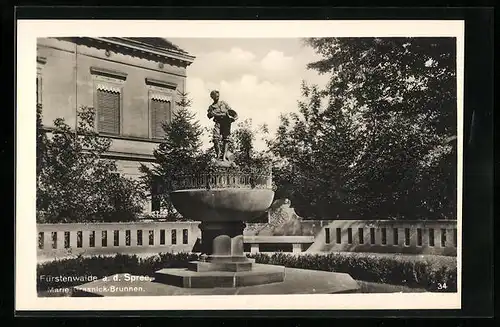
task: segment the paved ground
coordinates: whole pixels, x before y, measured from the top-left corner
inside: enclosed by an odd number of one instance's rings
[[[229,288],[186,288],[173,286],[156,282],[153,280],[147,279],[131,281],[131,276],[126,274],[117,274],[109,277],[84,284],[74,288],[76,291],[72,296],[160,296],[183,295],[234,295],[267,294],[318,294],[351,293],[359,291],[360,287],[358,283],[347,274],[289,268],[285,268],[285,280],[282,282],[243,287]],[[69,296],[70,289],[66,291],[58,293],[51,291],[38,295],[45,296]],[[256,264],[257,267],[262,265]]]
[[[386,284],[369,282],[361,281],[358,280],[357,282],[360,287],[360,289],[356,292],[361,293],[368,293],[366,294],[375,293],[419,293],[426,292],[426,289],[411,288],[406,286]],[[38,293],[39,297],[71,297],[71,292],[63,290],[59,290],[58,292],[54,292],[42,291]]]

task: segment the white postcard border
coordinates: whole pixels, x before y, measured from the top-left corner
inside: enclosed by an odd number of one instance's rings
[[[16,174],[16,199],[15,310],[74,310],[78,311],[97,310],[298,310],[416,309],[461,309],[462,263],[462,191],[464,39],[464,21],[389,20],[333,21],[183,21],[138,20],[17,20],[17,50],[16,65],[17,69]],[[458,130],[457,197],[457,269],[458,293],[419,293],[320,295],[269,295],[144,297],[62,298],[38,298],[36,291],[36,222],[35,218],[36,166],[36,114],[35,109],[36,37],[73,36],[160,36],[164,37],[258,38],[325,37],[329,36],[346,37],[377,36],[396,37],[457,37]]]

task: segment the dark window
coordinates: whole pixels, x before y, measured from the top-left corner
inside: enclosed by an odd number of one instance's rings
[[[119,246],[119,232],[120,231],[116,230],[114,232],[114,246]]]
[[[447,239],[446,229],[441,229],[441,247],[445,247],[446,245],[446,237]]]
[[[429,246],[435,246],[435,240],[434,233],[434,229],[430,228],[429,231]]]
[[[101,132],[111,134],[120,134],[120,93],[101,90],[97,90],[97,98],[98,120],[98,131]]]
[[[393,244],[395,245],[399,245],[399,237],[398,230],[397,228],[393,228]]]
[[[38,242],[38,247],[39,249],[43,249],[44,247],[44,232],[39,232],[38,237],[39,235]]]
[[[348,234],[348,244],[352,244],[352,228],[348,228],[347,230]]]
[[[65,248],[69,248],[70,246],[70,232],[64,232],[64,246]]]
[[[421,228],[417,228],[417,246],[422,246],[422,230]]]
[[[405,228],[405,246],[409,246],[410,242],[410,230],[409,228]]]
[[[370,228],[370,242],[371,244],[375,244],[375,230],[374,228]]]
[[[149,242],[148,244],[150,245],[154,245],[154,230],[149,230],[148,236]]]
[[[162,185],[161,180],[159,177],[155,177],[152,184],[151,188],[152,204],[152,211],[159,211],[161,208],[161,201]]]
[[[163,128],[163,124],[170,122],[171,118],[171,103],[167,101],[155,99],[151,99],[151,132],[153,138],[164,138],[165,132]]]
[[[363,228],[358,228],[358,239],[360,244],[364,244],[364,232]]]
[[[103,247],[107,247],[107,231],[102,231],[101,236],[101,246]]]
[[[328,244],[330,243],[330,230],[329,228],[325,228],[325,243]]]
[[[188,229],[183,229],[183,244],[188,244]]]
[[[89,234],[89,247],[95,247],[95,231],[91,231]]]
[[[339,244],[341,243],[341,228],[336,228],[336,243]]]
[[[83,243],[83,235],[82,231],[78,231],[77,234],[77,247],[80,248],[82,247]]]
[[[37,105],[41,105],[42,103],[42,78],[41,74],[37,74],[36,83],[36,95]]]
[[[174,228],[171,232],[171,244],[173,244],[173,245],[177,244],[177,232]]]
[[[52,248],[55,249],[57,248],[57,232],[52,232]]]
[[[165,231],[166,230],[162,229],[160,231],[160,245],[164,245],[165,243]]]
[[[137,245],[142,246],[143,242],[142,237],[143,233],[142,235],[142,230],[137,230]]]
[[[126,230],[125,233],[125,244],[126,246],[130,246],[131,244],[131,232],[130,230]]]
[[[381,231],[381,241],[383,245],[386,245],[387,243],[387,230],[386,228],[382,228]]]

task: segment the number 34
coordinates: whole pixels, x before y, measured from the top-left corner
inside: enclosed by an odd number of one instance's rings
[[[439,290],[443,290],[447,289],[447,285],[446,282],[444,283],[438,283],[437,285],[437,289]]]

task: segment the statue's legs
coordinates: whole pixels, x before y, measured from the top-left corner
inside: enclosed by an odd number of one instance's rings
[[[215,125],[212,132],[214,148],[216,155],[216,159],[220,159],[222,157],[221,146],[220,147],[221,139],[221,135],[220,124],[217,122],[215,122]]]
[[[220,130],[222,145],[222,159],[224,160],[228,160],[227,156],[228,154],[229,139],[230,133],[231,122],[227,120],[223,122],[225,123],[220,124]]]
[[[219,159],[221,152],[219,142],[219,140],[215,138],[213,139],[215,154],[216,152],[216,159]]]
[[[223,140],[222,143],[222,160],[228,160],[227,156],[228,148],[228,142],[225,140]]]

